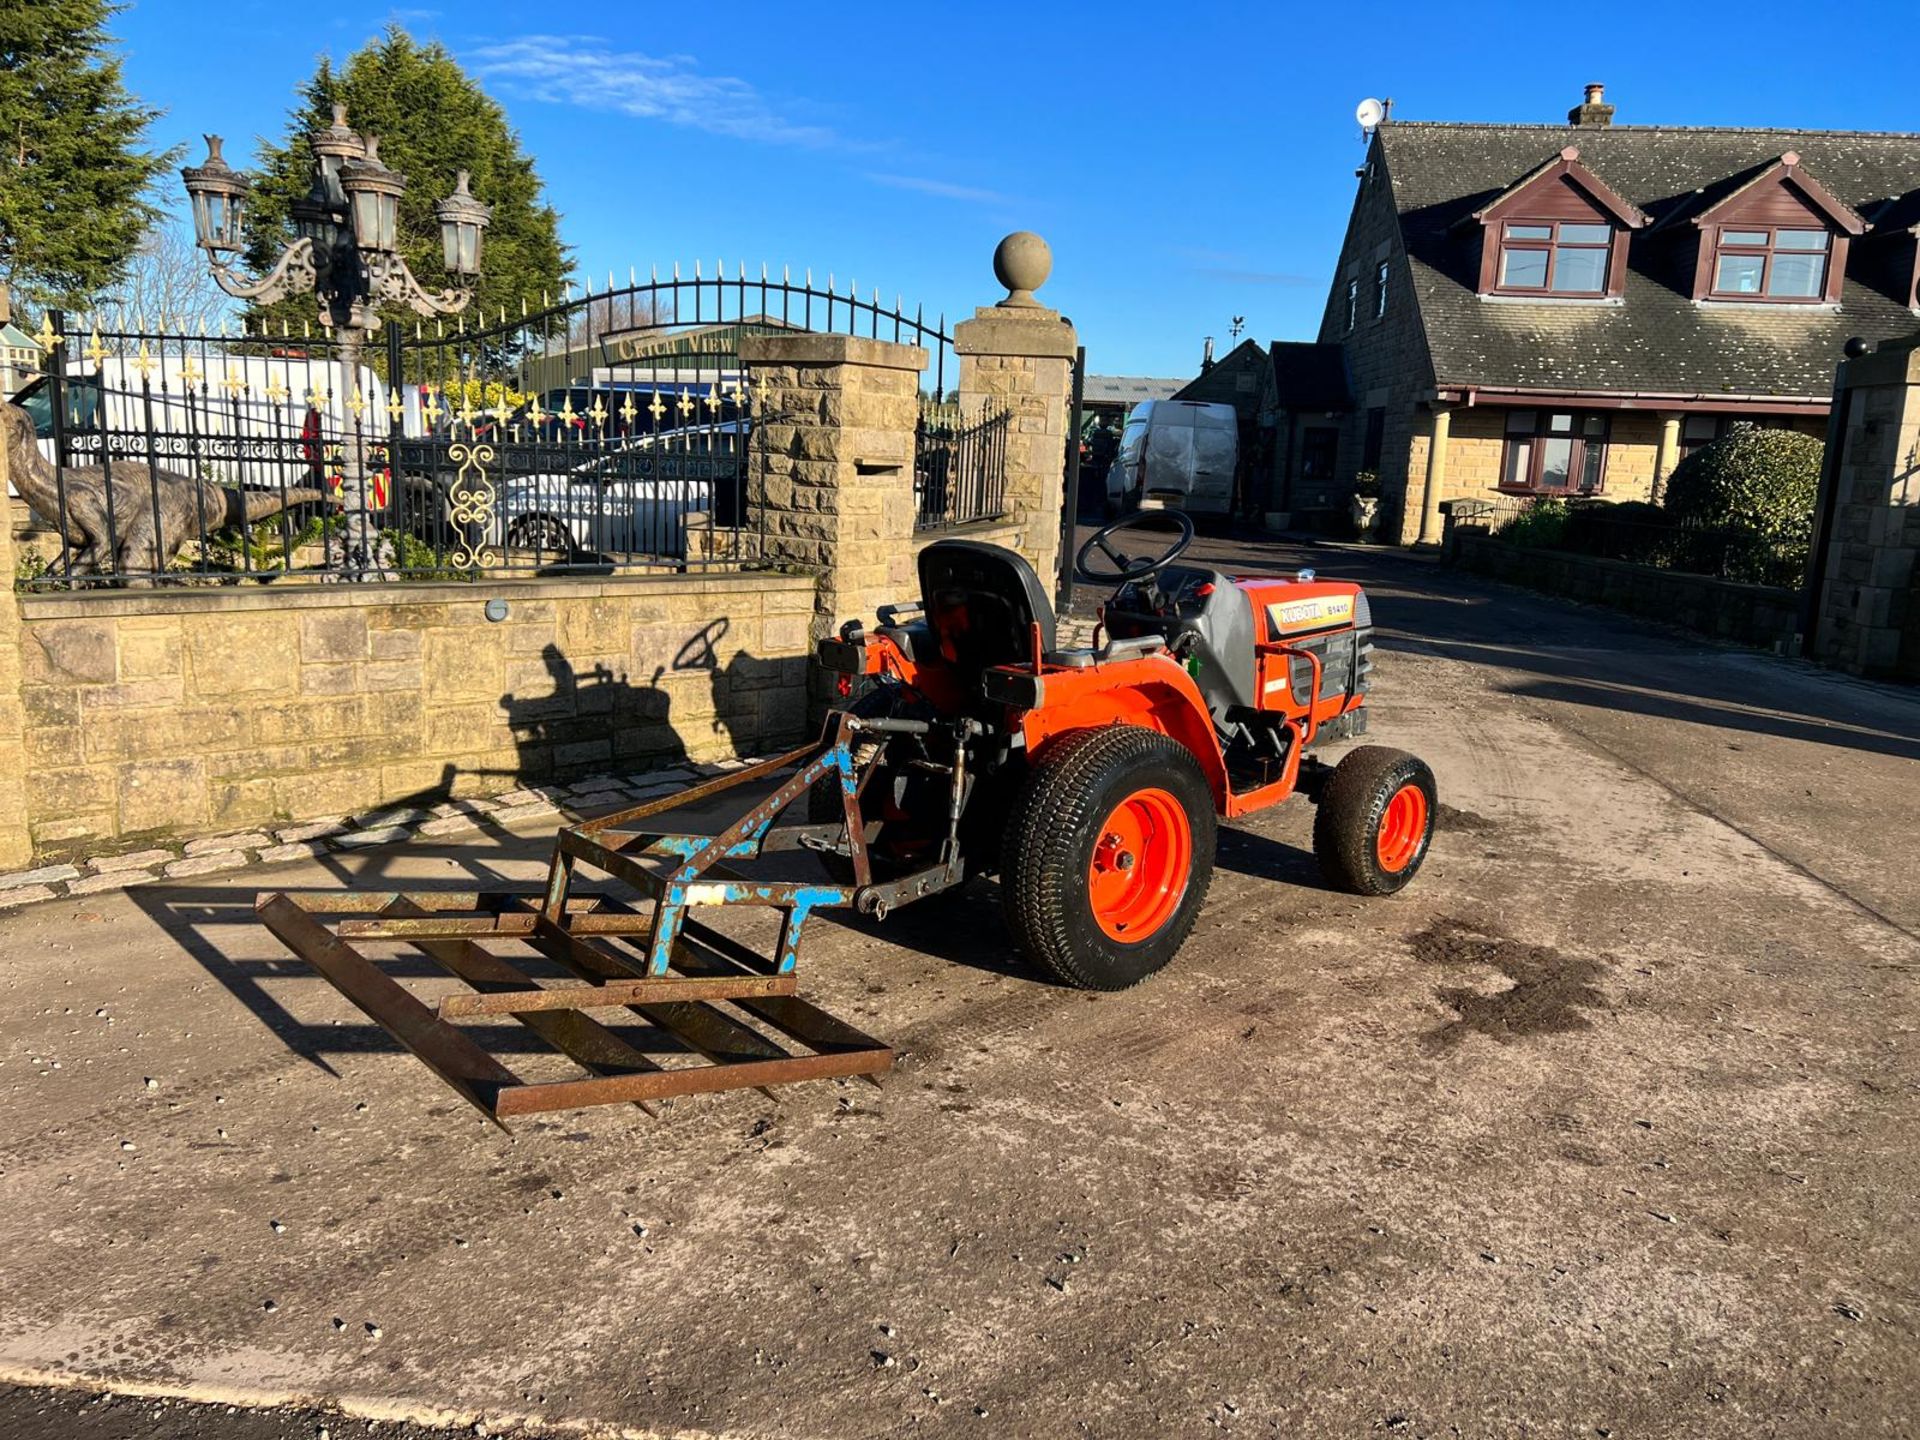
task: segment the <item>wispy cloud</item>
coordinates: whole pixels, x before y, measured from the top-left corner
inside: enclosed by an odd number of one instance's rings
[[[1310,286],[1319,283],[1314,277],[1291,273],[1220,267],[1216,266],[1195,266],[1195,273],[1209,278],[1237,284],[1264,285],[1289,287]]]
[[[1216,266],[1244,264],[1245,258],[1240,252],[1192,246],[1174,246],[1170,253],[1195,264]]]
[[[1011,203],[1008,197],[996,191],[956,184],[925,177],[885,173],[867,172],[865,178],[873,183],[956,201],[998,206]]]
[[[605,38],[577,35],[528,35],[469,51],[473,73],[508,94],[540,101],[619,113],[751,141],[816,148],[858,148],[826,126],[803,122],[786,115],[746,80],[702,71],[694,57],[683,54],[659,55],[614,49]]]

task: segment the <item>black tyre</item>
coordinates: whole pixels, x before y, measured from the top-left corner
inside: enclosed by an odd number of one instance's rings
[[[573,545],[571,532],[559,518],[550,514],[535,512],[517,517],[509,524],[507,531],[508,544],[513,548],[544,552],[571,553]]]
[[[1420,869],[1430,846],[1437,807],[1435,779],[1426,763],[1405,751],[1368,745],[1351,752],[1338,764],[1321,794],[1314,826],[1314,850],[1325,878],[1334,887],[1354,893],[1375,896],[1391,894],[1404,887]]]
[[[1118,990],[1132,986],[1169,963],[1189,935],[1205,902],[1214,864],[1217,828],[1212,794],[1198,763],[1184,747],[1158,732],[1131,726],[1116,726],[1062,737],[1036,765],[1015,802],[1003,845],[1001,879],[1006,922],[1019,949],[1064,984],[1083,989]]]

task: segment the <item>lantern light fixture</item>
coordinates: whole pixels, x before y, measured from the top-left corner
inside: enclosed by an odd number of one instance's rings
[[[204,137],[208,146],[208,157],[200,166],[183,168],[182,177],[190,198],[197,244],[217,258],[222,253],[238,252],[244,245],[244,221],[251,184],[245,175],[232,169],[222,155],[223,137],[210,133]]]
[[[389,256],[398,252],[397,223],[398,203],[406,188],[405,176],[384,165],[378,154],[378,137],[368,136],[362,158],[348,162],[342,167],[340,179],[346,194],[355,246],[366,256]]]
[[[464,277],[479,275],[482,239],[491,217],[491,207],[472,196],[469,190],[469,172],[463,169],[458,172],[455,192],[437,206],[435,213],[441,229],[445,267],[449,274]]]

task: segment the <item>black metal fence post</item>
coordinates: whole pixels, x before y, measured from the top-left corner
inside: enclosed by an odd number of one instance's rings
[[[61,310],[52,310],[47,318],[56,343],[47,356],[50,411],[50,427],[54,444],[54,466],[56,501],[60,514],[43,518],[53,524],[60,539],[60,569],[63,576],[71,580],[73,572],[73,559],[68,540],[68,515],[65,479],[65,470],[69,456],[66,430],[65,317]]]
[[[1056,589],[1056,609],[1063,613],[1070,610],[1074,602],[1074,556],[1080,499],[1081,456],[1080,446],[1085,369],[1085,346],[1077,347],[1072,376],[1072,386],[1065,466],[1058,583]]]

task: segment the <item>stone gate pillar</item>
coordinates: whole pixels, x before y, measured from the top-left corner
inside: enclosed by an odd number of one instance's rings
[[[859,618],[871,624],[876,605],[914,599],[914,454],[920,375],[930,361],[924,348],[850,335],[798,333],[744,338],[739,351],[752,372],[757,434],[749,458],[747,524],[762,529],[767,557],[813,570],[819,577],[811,640],[835,633],[844,620]]]
[[[24,640],[20,609],[14,587],[16,553],[12,531],[12,510],[8,497],[9,463],[8,447],[0,442],[0,872],[20,868],[29,861],[33,848],[27,817],[25,721],[22,699],[21,651]]]
[[[1076,330],[1060,313],[1042,305],[1032,294],[1049,278],[1052,260],[1046,241],[1031,232],[1017,232],[1004,238],[994,254],[994,273],[1009,295],[954,327],[954,343],[960,364],[959,401],[969,421],[983,412],[1010,409],[1014,416],[1008,441],[1005,511],[1018,530],[1017,548],[1032,563],[1047,593],[1054,591],[1058,565],[1073,366],[1077,344]]]
[[[1920,398],[1920,336],[1882,343],[1871,353],[1848,359],[1842,368],[1829,447],[1825,484],[1831,487],[1831,526],[1821,538],[1825,552],[1812,649],[1817,658],[1856,673],[1920,679]]]

